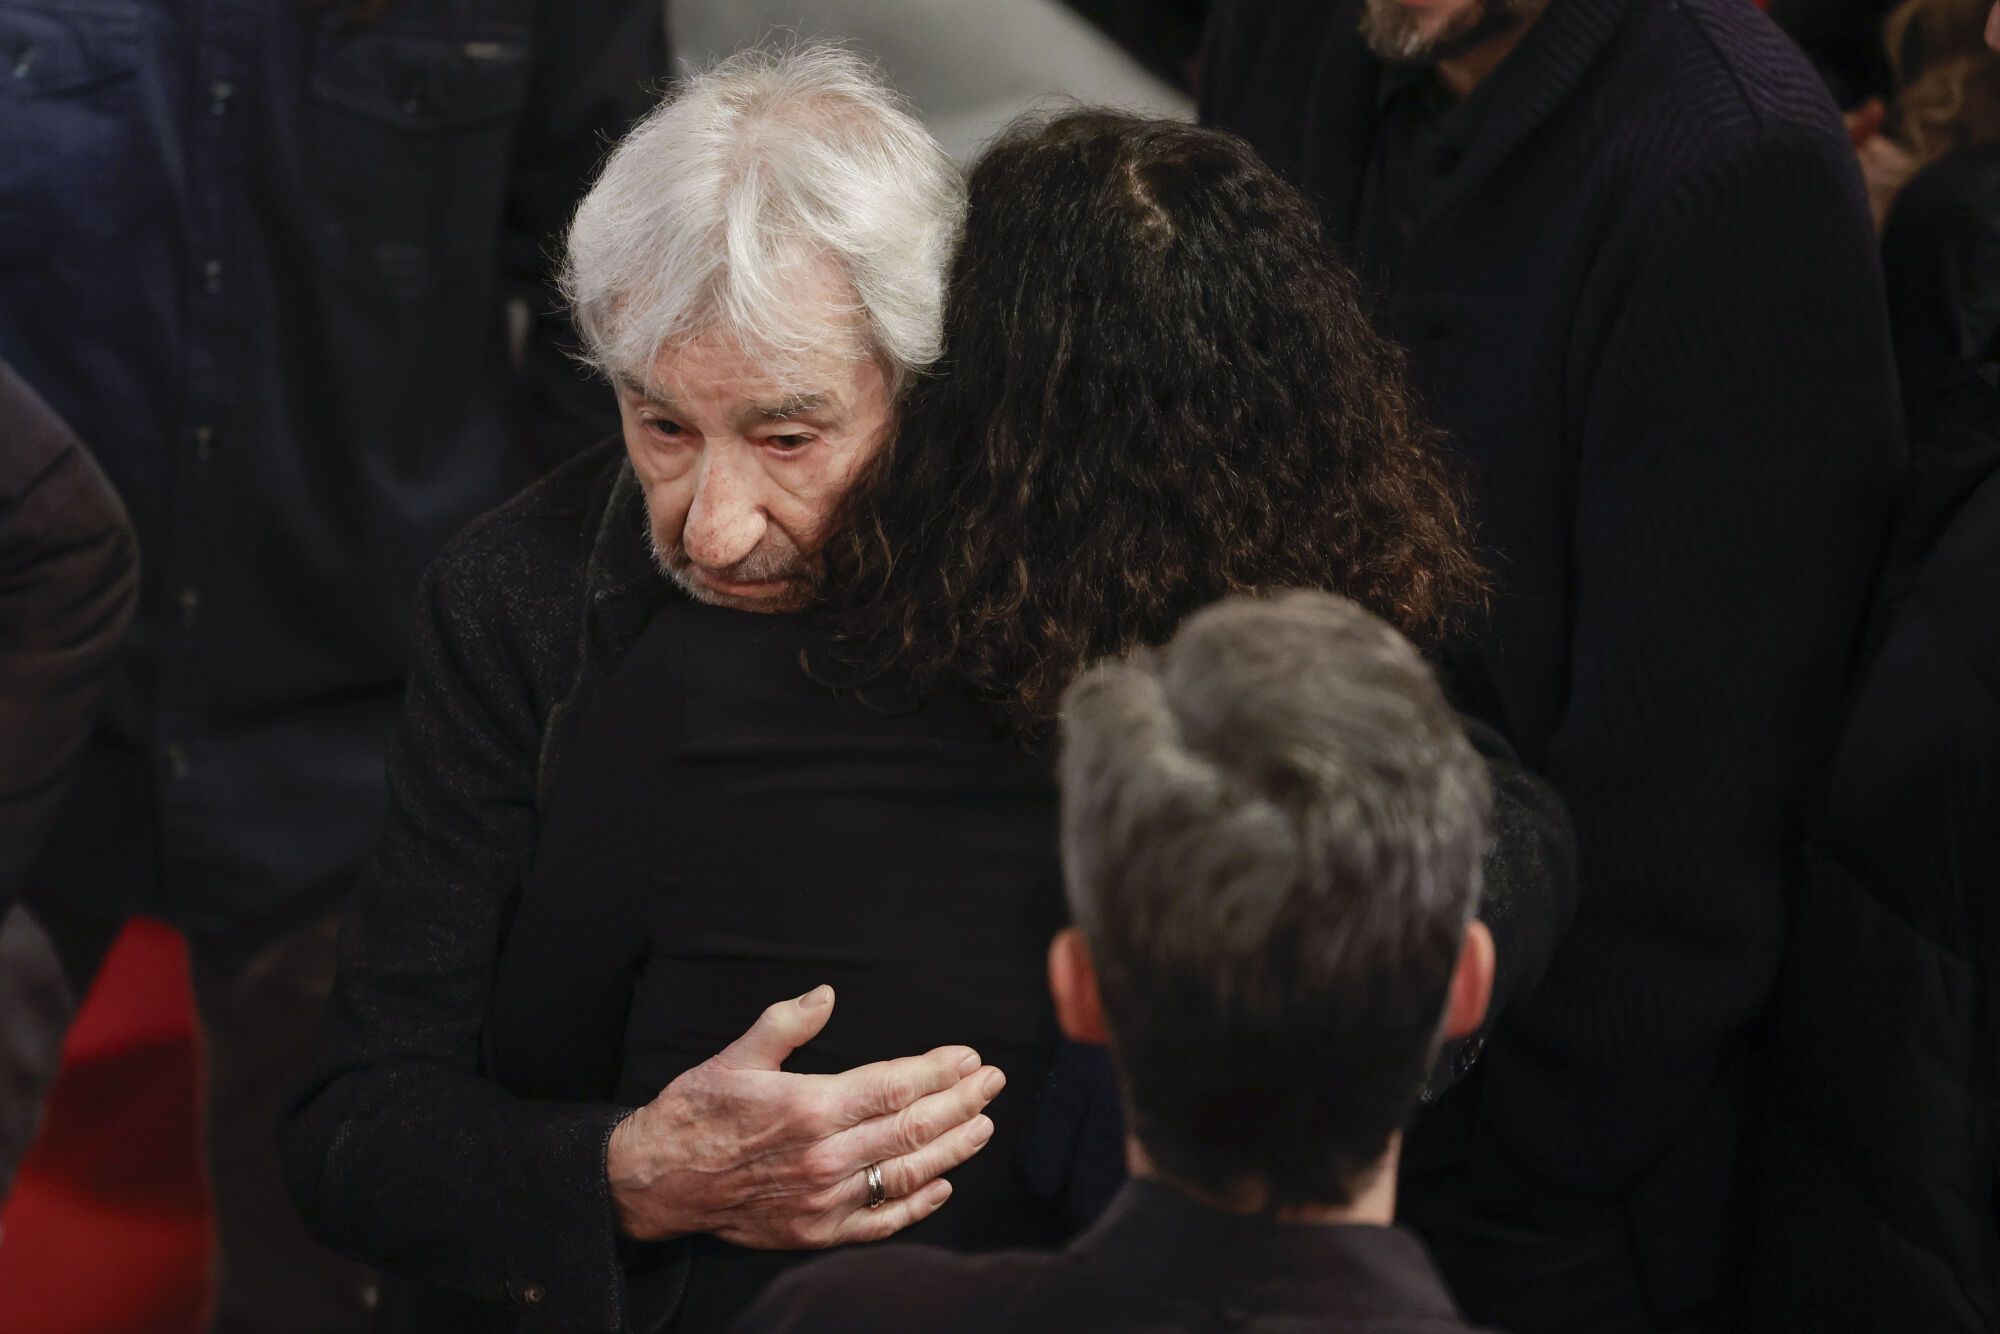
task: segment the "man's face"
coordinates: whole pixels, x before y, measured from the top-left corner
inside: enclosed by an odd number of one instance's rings
[[[886,378],[873,359],[830,354],[803,367],[790,385],[782,385],[732,341],[706,336],[663,352],[654,365],[650,388],[620,382],[618,388],[626,447],[645,494],[655,555],[664,573],[699,601],[754,611],[792,611],[809,599],[820,528],[861,468],[883,443],[894,419]]]
[[[1510,31],[1534,18],[1546,6],[1547,0],[1366,0],[1361,20],[1361,32],[1376,57],[1392,64],[1429,66],[1461,56],[1494,37]]]

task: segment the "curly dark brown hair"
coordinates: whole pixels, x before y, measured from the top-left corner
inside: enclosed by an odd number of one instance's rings
[[[1025,748],[1046,749],[1062,692],[1091,660],[1165,642],[1188,613],[1227,594],[1301,587],[1345,593],[1424,645],[1452,633],[1485,593],[1458,475],[1412,401],[1399,351],[1366,318],[1355,276],[1332,255],[1313,207],[1232,134],[1092,110],[1013,128],[971,172],[968,228],[950,278],[944,362],[910,392],[895,438],[871,464],[827,529],[816,615],[841,674],[856,684],[891,679],[922,692],[948,685],[969,689]]]

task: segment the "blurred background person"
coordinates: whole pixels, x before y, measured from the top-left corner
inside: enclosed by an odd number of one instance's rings
[[[1936,433],[1941,402],[1970,374],[1992,383],[2000,369],[2000,55],[1987,45],[1989,0],[1908,0],[1891,14],[1884,36],[1898,79],[1892,123],[1894,135],[1907,150],[1910,172],[1886,209],[1882,251],[1905,412],[1913,440],[1927,440]]]
[[[1877,226],[1883,226],[1893,202],[1915,174],[1945,156],[2000,137],[2000,61],[1984,42],[1988,7],[1986,0],[1903,0],[1865,31],[1888,76],[1886,91],[1847,111],[1847,122],[1858,153]]]
[[[1850,143],[1832,104],[1797,48],[1743,0],[1349,0],[1229,0],[1214,11],[1203,70],[1203,118],[1241,133],[1318,201],[1334,238],[1373,286],[1425,404],[1472,464],[1473,514],[1499,585],[1493,612],[1467,650],[1450,653],[1446,680],[1462,706],[1500,728],[1570,804],[1582,859],[1577,918],[1542,983],[1504,1014],[1466,1091],[1413,1130],[1404,1160],[1404,1204],[1472,1318],[1523,1331],[1705,1329],[1727,1321],[1730,1259],[1740,1232],[1738,1152],[1759,1062],[1755,1029],[1782,952],[1805,810],[1857,642],[1904,453],[1879,267]]]
[[[123,505],[81,443],[4,360],[0,360],[0,916],[7,912],[21,892],[89,741],[102,688],[131,618],[138,588],[138,551]],[[38,1108],[25,1099],[0,1098],[0,1144],[26,1143],[34,1137]],[[55,1061],[61,1037],[59,1019],[44,1038],[47,1061]],[[0,1156],[0,1199],[6,1195],[15,1163]]]
[[[0,359],[0,915],[17,897],[88,742],[105,676],[131,615],[138,588],[138,551],[123,507],[84,447],[6,363]],[[10,1143],[33,1128],[13,1125],[0,1133]],[[5,1195],[7,1163],[0,1160],[0,1195]],[[22,1112],[0,1102],[0,1117]]]
[[[131,513],[147,557],[136,622],[110,680],[97,733],[5,939],[0,978],[0,1088],[32,1109],[53,1074],[51,1037],[85,992],[123,918],[158,915],[187,933],[205,1045],[208,1156],[218,1234],[215,1330],[355,1329],[366,1319],[366,1276],[311,1244],[285,1200],[271,1131],[285,1090],[296,1076],[330,980],[335,917],[384,813],[380,768],[410,655],[406,613],[421,570],[446,536],[534,473],[613,428],[613,402],[565,353],[565,320],[551,289],[552,245],[605,145],[649,102],[665,70],[663,16],[657,0],[139,4],[113,9],[8,0],[0,4],[0,354],[90,443]],[[510,340],[509,302],[525,313]]]
[[[1440,1042],[1477,1031],[1492,983],[1492,940],[1475,916],[1490,794],[1485,771],[1422,657],[1392,629],[1351,602],[1323,593],[1289,592],[1262,601],[1234,598],[1194,615],[1166,646],[1097,666],[1062,698],[1060,777],[1065,878],[1074,921],[1050,947],[1047,978],[1064,1031],[1081,1042],[1109,1043],[1131,1113],[1126,1152],[1133,1176],[1102,1221],[1062,1252],[966,1256],[911,1246],[873,1247],[817,1263],[783,1279],[737,1328],[757,1334],[851,1331],[1198,1330],[1446,1331],[1467,1329],[1418,1238],[1394,1225],[1398,1143]]]
[[[2000,542],[2000,392],[1971,380],[1946,396],[1930,436],[1913,438],[1913,466],[1876,612],[1874,646],[1852,699],[1816,812],[1766,1047],[1765,1081],[1772,1092],[1757,1187],[1758,1233],[1742,1267],[1751,1298],[1744,1329],[1807,1328],[1832,1334],[1898,1329],[1980,1334],[2000,1324],[2000,979]]]
[[[1938,160],[2000,137],[2000,61],[1986,45],[1986,0],[1904,0],[1869,32],[1891,73],[1888,100],[1874,98],[1848,113],[1848,124],[1868,187],[1868,203],[1880,229],[1892,205],[1912,177]]]
[[[1992,122],[2000,7],[1936,2],[1899,8],[1889,32],[1929,141],[1942,150],[1896,197],[1882,243],[1913,459],[1873,617],[1869,661],[1852,697],[1815,820],[1768,1043],[1771,1098],[1758,1183],[1759,1228],[1745,1267],[1751,1301],[1746,1328],[1805,1327],[1840,1334],[1895,1328],[1972,1334],[2000,1327],[2000,871],[2000,469],[2000,390],[1996,390],[1995,312],[2000,310],[2000,156]]]

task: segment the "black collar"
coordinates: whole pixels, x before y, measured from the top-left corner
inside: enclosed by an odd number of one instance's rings
[[[1437,200],[1438,212],[1479,185],[1508,157],[1579,87],[1632,8],[1655,0],[1551,0],[1546,9],[1503,62],[1480,86],[1491,96],[1480,108],[1461,165]]]
[[[1479,186],[1580,86],[1631,11],[1666,0],[1553,0],[1498,69],[1482,84],[1494,84],[1491,102],[1478,108],[1463,158],[1418,224],[1417,243],[1426,224]],[[1385,84],[1410,73],[1383,66],[1368,48],[1358,29],[1362,0],[1353,0],[1334,11],[1308,98],[1316,113],[1306,132],[1307,154],[1325,153],[1349,166],[1343,174],[1313,183],[1340,240],[1350,240]]]
[[[1392,105],[1410,99],[1420,103],[1432,119],[1438,134],[1455,155],[1462,156],[1470,145],[1501,81],[1504,64],[1462,99],[1455,98],[1433,69],[1411,66],[1385,66],[1380,80],[1377,99],[1378,111],[1386,112]]]
[[[1390,1316],[1456,1321],[1459,1314],[1420,1240],[1403,1228],[1361,1224],[1293,1224],[1213,1210],[1155,1182],[1132,1180],[1125,1185],[1098,1223],[1070,1246],[1070,1253],[1126,1282],[1164,1296],[1223,1307],[1253,1308],[1260,1312],[1353,1319]]]
[[[643,490],[627,458],[619,457],[602,510],[587,506],[579,518],[590,545],[584,575],[580,638],[569,683],[545,718],[537,762],[536,793],[538,809],[544,809],[555,789],[568,746],[581,713],[611,669],[638,638],[660,605],[683,594],[661,573],[654,560]]]

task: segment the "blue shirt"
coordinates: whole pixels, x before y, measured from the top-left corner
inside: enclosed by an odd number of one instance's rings
[[[614,400],[566,356],[567,326],[550,284],[561,231],[608,143],[649,105],[666,63],[659,0],[389,0],[343,6],[289,0],[0,0],[0,351],[92,447],[133,515],[145,562],[140,609],[78,784],[33,880],[34,891],[111,912],[150,911],[195,927],[242,919],[350,878],[376,835],[385,803],[381,767],[409,654],[409,610],[419,574],[447,536],[549,463],[613,428]],[[527,337],[509,339],[509,299],[526,298]]]

